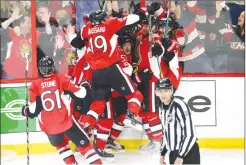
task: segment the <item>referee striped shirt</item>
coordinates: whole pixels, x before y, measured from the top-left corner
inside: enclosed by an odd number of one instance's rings
[[[167,152],[168,151],[178,151],[178,157],[184,158],[190,150],[195,143],[197,142],[197,138],[195,130],[191,116],[191,112],[190,109],[186,103],[182,100],[178,98],[174,97],[174,98],[169,105],[170,106],[167,106],[162,103],[160,107],[159,114],[162,123],[165,131],[163,139],[163,142],[161,154],[163,157]]]

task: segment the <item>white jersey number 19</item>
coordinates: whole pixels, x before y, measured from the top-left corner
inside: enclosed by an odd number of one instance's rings
[[[107,50],[107,44],[106,39],[102,36],[100,35],[94,38],[90,38],[90,47],[93,53],[95,52],[95,49],[103,49],[103,52],[106,52]],[[99,42],[101,39],[101,44],[98,44],[98,40]],[[96,51],[97,53],[97,50]]]

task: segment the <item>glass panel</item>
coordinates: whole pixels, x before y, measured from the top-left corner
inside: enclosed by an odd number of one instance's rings
[[[33,56],[32,51],[32,43],[31,28],[30,5],[30,1],[1,1],[1,79],[21,79],[25,78],[25,74],[26,62],[28,59],[28,78],[32,78],[32,60]]]
[[[233,1],[182,1],[172,1],[172,3],[163,5],[171,9],[170,20],[168,25],[169,29],[169,38],[177,39],[180,43],[181,54],[179,59],[185,73],[229,73],[233,72],[244,73],[244,63],[245,59],[244,54],[244,4]],[[86,0],[81,1],[37,1],[37,30],[43,33],[38,36],[38,60],[44,56],[51,56],[55,58],[57,71],[67,76],[72,75],[74,61],[83,55],[69,44],[72,38],[78,34],[85,22],[85,16],[99,9],[105,9],[109,17],[126,17],[128,13],[132,13],[137,5],[140,1],[109,1],[105,4],[103,0],[96,1]],[[136,45],[136,35],[140,34],[135,32],[132,36],[132,55],[139,63],[139,58],[138,49]],[[159,31],[157,33],[163,36],[166,28],[165,21],[158,23]],[[155,0],[151,2],[158,2],[162,3],[167,1],[159,0]],[[127,33],[123,33],[118,35],[121,39]],[[46,28],[45,20],[49,19],[49,23]],[[145,6],[149,5],[149,1],[145,1]],[[181,37],[179,29],[181,29],[182,36]],[[159,10],[155,15],[158,15]]]
[[[244,50],[245,49],[244,42],[244,5],[226,2],[224,1],[189,1],[187,2],[176,2],[171,5],[178,23],[183,27],[186,32],[186,44],[182,48],[182,56],[180,59],[184,64],[184,72],[191,73],[197,72],[204,73],[219,73],[240,72],[244,72],[245,59]]]
[[[74,1],[39,1],[35,4],[37,4],[37,31],[42,33],[38,40],[38,48],[37,52],[38,56],[38,61],[45,56],[49,56],[54,58],[56,65],[56,69],[59,73],[63,74],[68,77],[72,74],[72,70],[75,63],[77,59],[76,49],[69,44],[71,39],[76,35],[76,20],[75,22],[76,10]]]

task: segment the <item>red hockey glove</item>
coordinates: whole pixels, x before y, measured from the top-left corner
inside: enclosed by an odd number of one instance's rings
[[[96,120],[93,116],[87,115],[82,115],[82,116],[79,121],[80,124],[85,131],[88,132],[93,128],[94,128],[94,125],[95,127],[97,121]]]

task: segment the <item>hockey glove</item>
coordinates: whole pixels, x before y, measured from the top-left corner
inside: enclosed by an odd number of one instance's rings
[[[93,116],[89,115],[82,115],[82,116],[79,121],[79,122],[82,127],[87,133],[91,131],[91,129],[95,127],[97,121]]]
[[[139,76],[141,77],[142,82],[149,82],[152,78],[153,74],[147,69],[144,69],[146,70],[141,70],[143,71],[139,72]]]
[[[29,109],[29,105],[24,105],[22,108],[22,116],[24,116],[29,117],[30,113]]]
[[[172,41],[167,38],[163,38],[165,39],[162,39],[162,43],[164,47],[165,51],[164,55],[163,56],[163,60],[168,63],[172,60],[175,55],[174,51],[171,49],[174,49],[170,47],[172,47]]]
[[[148,13],[151,15],[155,15],[153,14],[161,8],[161,4],[157,2],[153,3],[151,3],[148,7]]]
[[[164,54],[164,49],[160,44],[156,42],[156,43],[153,44],[152,49],[152,56],[158,57]]]
[[[142,9],[138,9],[133,13],[139,16],[140,20],[141,23],[142,21],[147,19],[145,11],[142,10]]]
[[[136,63],[132,63],[133,71],[133,73],[136,73],[137,72],[139,68],[138,69],[138,64]]]

